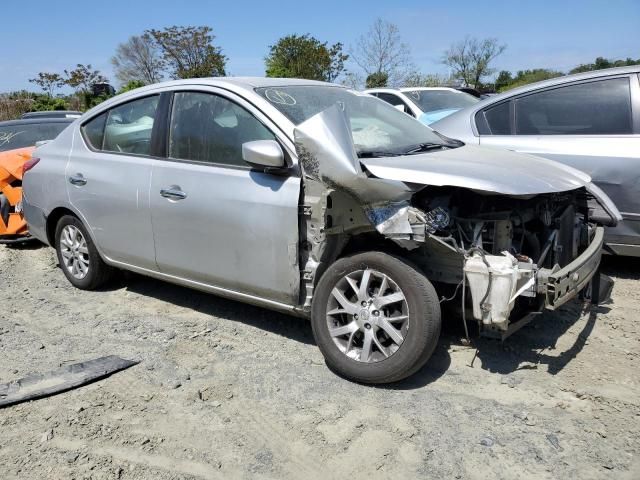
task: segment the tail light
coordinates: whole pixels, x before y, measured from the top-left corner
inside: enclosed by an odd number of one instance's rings
[[[40,160],[40,158],[33,157],[24,163],[22,167],[22,175],[24,176],[25,173],[33,168]]]

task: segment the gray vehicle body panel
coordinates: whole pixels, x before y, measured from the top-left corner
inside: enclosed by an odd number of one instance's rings
[[[640,256],[640,67],[634,66],[597,71],[557,78],[524,86],[489,98],[473,106],[459,111],[431,125],[433,129],[450,137],[459,139],[471,144],[498,148],[536,155],[572,166],[590,175],[595,183],[607,194],[620,211],[624,220],[614,227],[608,227],[605,238],[608,245],[619,254]],[[479,135],[475,121],[476,113],[488,107],[511,99],[543,90],[575,83],[601,80],[622,76],[630,79],[633,128],[633,133],[626,135]]]
[[[590,177],[569,167],[528,156],[467,146],[440,153],[358,161],[343,113],[333,106],[297,127],[254,91],[255,86],[325,84],[318,82],[275,79],[193,79],[145,87],[107,101],[87,113],[57,139],[39,148],[34,155],[44,159],[24,177],[27,219],[39,225],[56,208],[68,208],[83,221],[103,258],[109,264],[180,284],[276,309],[301,313],[300,281],[303,268],[300,264],[301,235],[298,223],[303,175],[315,175],[320,182],[333,184],[368,205],[384,202],[405,202],[417,188],[415,184],[456,186],[504,195],[531,195],[569,190],[589,185]],[[162,158],[143,157],[122,153],[94,152],[86,146],[79,128],[84,122],[116,105],[151,93],[177,90],[207,91],[225,96],[246,108],[269,128],[283,146],[289,169],[278,175],[240,167],[236,168]],[[187,195],[179,200],[163,198],[159,190],[177,187]],[[70,185],[69,178],[80,172],[88,182],[81,186]],[[322,158],[322,168],[313,171],[313,162],[305,164],[304,150],[311,154],[305,159]],[[46,242],[46,234],[40,226],[34,234]]]

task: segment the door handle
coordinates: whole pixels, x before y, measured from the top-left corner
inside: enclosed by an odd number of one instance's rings
[[[160,190],[160,195],[165,198],[173,200],[181,200],[187,198],[187,194],[182,191],[180,187],[176,185],[171,186]]]
[[[86,185],[87,181],[81,173],[77,173],[77,174],[70,176],[68,180],[72,185],[81,186]]]

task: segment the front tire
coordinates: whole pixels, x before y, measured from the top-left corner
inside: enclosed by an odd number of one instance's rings
[[[103,285],[111,278],[113,269],[104,263],[86,229],[80,220],[74,216],[64,215],[59,221],[56,227],[55,238],[55,246],[60,267],[68,280],[76,287],[83,290],[93,290]]]
[[[371,384],[395,382],[407,377],[418,371],[432,355],[440,334],[441,322],[439,301],[434,288],[427,278],[413,266],[401,259],[382,252],[365,252],[342,258],[331,265],[318,282],[312,303],[311,321],[315,339],[329,367],[337,373],[351,380]]]

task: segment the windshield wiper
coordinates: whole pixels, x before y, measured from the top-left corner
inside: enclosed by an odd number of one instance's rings
[[[448,145],[437,143],[427,142],[425,143],[418,144],[411,147],[402,153],[403,155],[407,155],[424,152],[437,149],[448,148]]]
[[[367,150],[363,151],[358,151],[357,154],[358,158],[374,158],[391,157],[398,156],[401,154],[385,151],[376,151]]]

